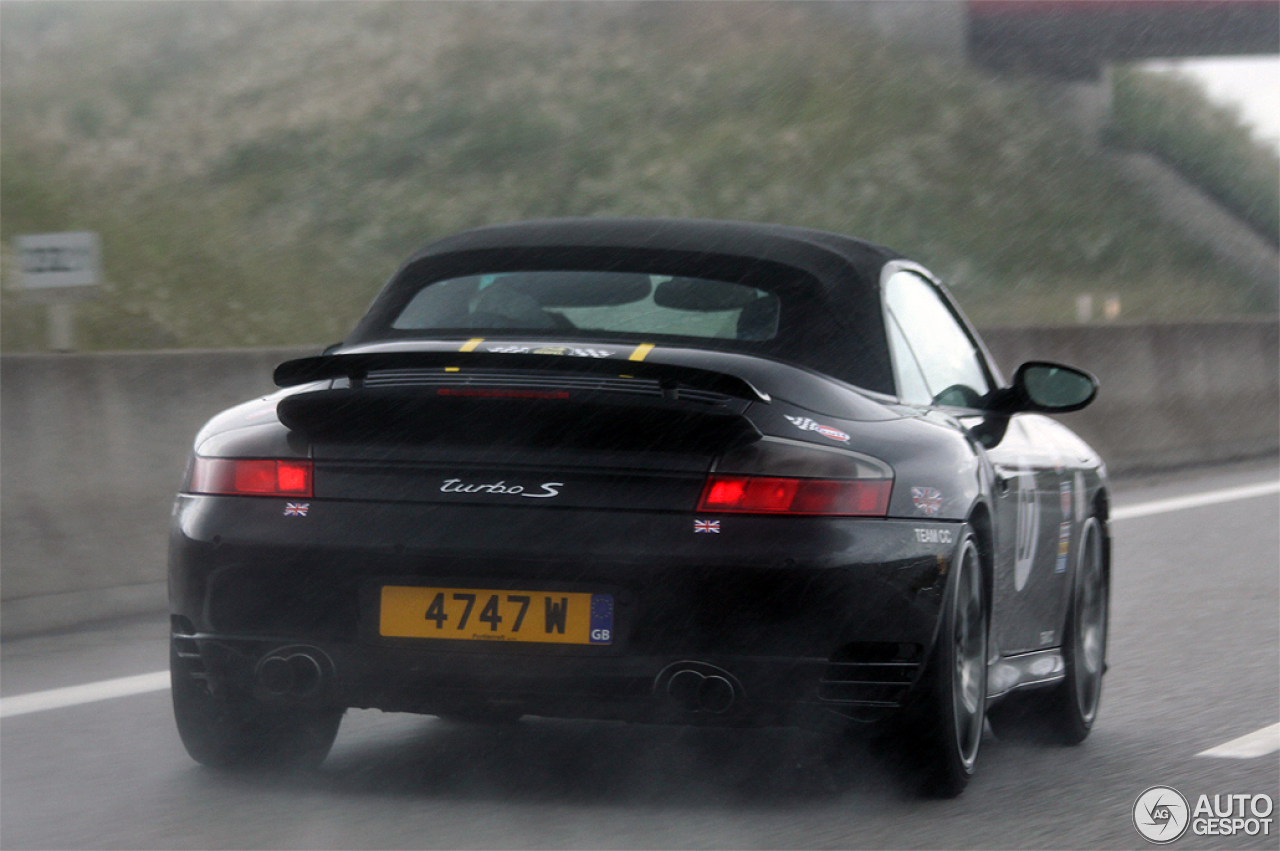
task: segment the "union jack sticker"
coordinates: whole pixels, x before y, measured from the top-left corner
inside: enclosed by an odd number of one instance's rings
[[[941,492],[934,488],[928,487],[911,487],[911,493],[914,505],[916,509],[930,516],[938,514],[941,507],[943,498]]]
[[[720,533],[720,520],[694,520],[694,533],[711,533],[716,534]]]
[[[298,503],[290,502],[285,505],[283,515],[288,516],[306,517],[309,510],[309,503]]]

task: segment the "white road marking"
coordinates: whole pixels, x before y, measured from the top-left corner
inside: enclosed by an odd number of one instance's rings
[[[1256,485],[1204,492],[1183,497],[1170,498],[1114,508],[1110,516],[1110,520],[1123,520],[1262,496],[1280,492],[1280,482],[1269,482]]]
[[[171,683],[168,670],[21,695],[0,699],[0,718],[84,704],[92,702],[168,689]],[[1271,482],[1131,505],[1112,509],[1111,520],[1122,520],[1271,494],[1280,492],[1280,482]],[[1239,758],[1268,754],[1280,749],[1280,725],[1274,725],[1200,754],[1204,756],[1231,756]],[[1259,746],[1267,749],[1258,751]]]
[[[1238,759],[1247,759],[1270,755],[1280,750],[1280,722],[1235,739],[1213,748],[1200,752],[1196,756]]]
[[[0,718],[72,706],[114,698],[168,689],[170,685],[170,672],[165,670],[145,674],[26,694],[0,699]]]
[[[1151,501],[1113,509],[1111,520],[1123,520],[1262,496],[1280,492],[1280,482],[1269,482],[1255,485],[1205,492],[1182,497]],[[1268,755],[1280,751],[1280,724],[1275,724],[1201,752],[1197,756],[1218,758],[1249,759]]]

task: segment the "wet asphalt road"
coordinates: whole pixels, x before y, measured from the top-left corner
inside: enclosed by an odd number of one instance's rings
[[[317,774],[293,777],[253,777],[211,773],[188,760],[172,725],[167,692],[159,691],[5,718],[0,724],[0,847],[17,848],[1137,848],[1151,847],[1133,828],[1130,811],[1138,794],[1154,784],[1172,785],[1193,801],[1198,794],[1261,793],[1280,798],[1280,755],[1224,760],[1195,754],[1280,720],[1280,495],[1264,496],[1116,521],[1111,656],[1101,715],[1092,737],[1080,748],[1049,748],[985,738],[978,777],[958,801],[919,800],[891,760],[843,737],[796,730],[717,731],[529,719],[504,727],[469,726],[426,717],[350,711],[331,756]],[[165,618],[149,617],[71,632],[4,642],[0,686],[4,697],[161,670],[167,665]],[[1115,489],[1117,506],[1278,479],[1277,467],[1269,463],[1197,471],[1155,480],[1121,482]],[[1268,837],[1184,837],[1170,847],[1279,847],[1277,811]]]

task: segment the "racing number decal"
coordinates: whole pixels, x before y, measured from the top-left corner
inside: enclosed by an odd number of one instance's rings
[[[1018,486],[1016,512],[1017,533],[1016,537],[1014,578],[1016,590],[1021,591],[1027,583],[1034,560],[1038,538],[1040,514],[1034,473],[1027,472],[1018,475]]]

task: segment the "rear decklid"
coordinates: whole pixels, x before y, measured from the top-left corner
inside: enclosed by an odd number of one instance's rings
[[[694,511],[715,460],[760,440],[764,431],[809,411],[850,421],[884,421],[898,415],[854,389],[794,365],[732,353],[637,344],[473,340],[372,346],[288,362],[276,369],[276,384],[299,389],[281,398],[277,410],[280,421],[311,445],[317,498]]]
[[[315,468],[315,495],[319,498],[569,507],[693,510],[713,459],[731,448],[759,440],[760,432],[745,414],[752,404],[768,404],[769,396],[738,376],[696,367],[549,354],[439,351],[365,351],[289,361],[276,370],[276,382],[283,386],[313,384],[281,399],[276,410],[282,423],[311,442]]]

